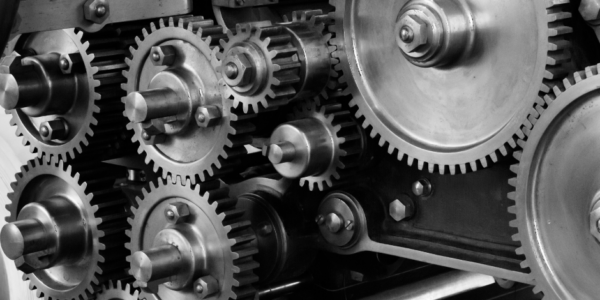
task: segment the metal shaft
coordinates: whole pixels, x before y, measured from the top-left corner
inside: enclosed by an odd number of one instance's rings
[[[24,255],[44,250],[56,245],[58,236],[49,234],[42,223],[37,219],[26,219],[6,224],[2,229],[0,236],[3,251],[8,258],[14,260]]]
[[[125,108],[127,117],[133,122],[138,123],[153,119],[175,115],[179,113],[181,109],[178,96],[175,91],[169,88],[162,88],[139,92],[132,92],[126,97]]]
[[[137,281],[146,283],[162,279],[168,278],[177,274],[181,268],[183,262],[181,254],[175,245],[165,245],[148,250],[135,252],[132,256],[131,265],[131,270],[133,275]]]
[[[29,68],[25,68],[25,71],[13,74],[0,74],[0,106],[7,110],[26,107],[34,105],[49,93],[49,87],[44,82],[37,72]]]

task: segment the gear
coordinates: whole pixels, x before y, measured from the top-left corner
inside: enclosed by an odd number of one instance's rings
[[[379,146],[387,146],[389,153],[411,165],[416,161],[419,169],[427,168],[429,172],[450,173],[474,171],[498,160],[498,155],[506,155],[509,151],[531,126],[528,118],[535,113],[532,107],[567,73],[566,66],[570,60],[568,36],[573,30],[563,23],[571,17],[568,1],[525,0],[506,3],[472,0],[466,2],[429,0],[361,2],[352,0],[330,0],[334,7],[335,25],[330,29],[337,34],[331,43],[337,46],[334,56],[341,60],[338,68],[343,74],[339,82],[347,85],[344,93],[353,97],[349,105],[357,108],[357,117],[364,117],[363,127],[371,127],[371,137],[379,137]],[[493,12],[493,21],[487,17]]]
[[[314,101],[307,101],[297,106],[291,116],[291,121],[277,127],[271,136],[269,147],[263,147],[263,153],[274,165],[276,170],[283,176],[287,178],[300,178],[300,185],[309,187],[311,191],[316,187],[321,191],[346,178],[355,171],[365,148],[366,139],[362,130],[349,111],[343,108],[341,104],[330,103],[319,107]],[[327,136],[327,142],[323,141]]]
[[[124,82],[121,72],[126,67],[123,61],[127,52],[127,38],[117,29],[110,27],[98,33],[90,34],[71,29],[34,33],[20,36],[14,49],[25,56],[7,56],[3,61],[0,73],[8,74],[14,72],[32,72],[18,63],[26,63],[28,67],[40,64],[45,68],[54,68],[44,64],[60,59],[61,63],[65,58],[69,64],[69,75],[62,75],[51,86],[53,90],[28,100],[24,92],[13,108],[9,106],[7,111],[12,115],[11,125],[17,126],[17,136],[23,136],[25,146],[29,145],[32,153],[37,153],[38,157],[45,156],[48,161],[53,157],[67,161],[83,154],[98,155],[108,158],[118,152],[122,152],[122,133],[126,120],[121,116],[122,106],[119,100],[121,96],[120,84]],[[73,83],[67,84],[63,76],[72,76]],[[33,89],[43,86],[31,84],[29,93],[34,94]],[[20,99],[20,102],[39,101],[40,103],[16,104]],[[28,73],[24,75],[27,80],[34,80],[33,76]],[[56,127],[63,127],[64,131],[61,135]],[[4,94],[3,106],[9,101]],[[55,40],[55,43],[47,43],[48,40]],[[59,59],[56,53],[63,54]],[[47,97],[51,100],[38,100]],[[20,74],[12,74],[18,78]],[[51,134],[46,136],[49,129]]]
[[[124,245],[126,239],[125,230],[128,226],[127,221],[128,214],[126,208],[128,201],[119,188],[114,188],[115,175],[115,167],[93,163],[81,163],[77,165],[66,165],[61,161],[46,162],[38,158],[28,162],[16,176],[17,181],[11,185],[14,192],[7,194],[12,203],[6,206],[10,214],[5,220],[9,223],[2,228],[2,247],[6,255],[15,260],[17,267],[25,273],[22,279],[30,281],[30,289],[37,289],[37,296],[46,299],[90,299],[105,281],[126,277],[126,252]]]
[[[143,39],[136,39],[137,49],[131,48],[132,59],[125,59],[130,68],[125,74],[128,80],[124,88],[129,95],[124,100],[126,107],[126,114],[131,120],[127,127],[135,132],[132,141],[141,143],[137,152],[146,154],[145,163],[153,162],[155,173],[161,168],[163,178],[171,177],[195,183],[232,171],[247,153],[244,146],[251,143],[250,133],[254,130],[254,126],[248,121],[254,116],[241,114],[238,110],[232,108],[231,103],[222,97],[216,73],[212,68],[211,56],[215,55],[219,50],[215,43],[224,36],[222,28],[213,24],[213,20],[205,20],[201,17],[179,18],[177,23],[171,18],[166,25],[161,18],[158,29],[152,22],[151,32],[143,31]],[[154,51],[162,51],[160,55],[166,55],[163,51],[174,51],[169,55],[180,56],[181,60],[161,61],[162,65],[151,59],[159,57],[159,53]]]
[[[122,281],[111,282],[109,281],[97,295],[95,299],[98,300],[138,300],[139,291],[135,289],[132,289],[130,285],[122,282]]]
[[[227,31],[229,41],[221,40],[222,52],[216,54],[217,67],[221,74],[225,89],[225,97],[232,99],[234,108],[242,106],[245,113],[249,112],[251,106],[253,112],[257,113],[263,109],[272,109],[287,104],[296,99],[309,98],[324,92],[325,85],[329,82],[329,78],[338,75],[330,67],[336,61],[331,59],[329,41],[332,35],[325,31],[325,25],[329,23],[329,17],[319,10],[293,11],[292,21],[273,25],[269,22],[245,23],[236,25],[236,32]]]
[[[598,225],[600,220],[600,186],[597,179],[597,150],[600,145],[600,125],[598,117],[600,110],[599,86],[600,82],[599,66],[592,66],[565,79],[563,84],[554,88],[553,92],[544,97],[544,102],[536,104],[536,109],[542,116],[536,114],[532,120],[534,127],[519,144],[524,149],[514,154],[519,163],[511,168],[517,175],[508,182],[517,189],[507,196],[517,203],[508,210],[517,215],[511,226],[519,230],[513,239],[520,242],[522,246],[516,250],[518,254],[524,254],[526,260],[521,264],[523,268],[529,268],[535,285],[534,291],[543,293],[546,300],[587,299],[596,299],[598,290],[595,279],[600,272],[600,234]]]
[[[131,238],[131,243],[126,245],[133,254],[127,258],[131,264],[131,273],[137,280],[135,284],[143,288],[142,293],[153,294],[155,299],[175,299],[179,297],[192,297],[196,294],[213,299],[249,299],[254,297],[255,291],[252,284],[258,280],[252,271],[259,266],[251,257],[258,252],[255,245],[255,236],[248,221],[243,220],[244,211],[236,207],[237,200],[229,198],[227,189],[212,190],[201,196],[199,185],[192,185],[189,181],[184,184],[178,180],[174,183],[170,180],[159,180],[158,185],[151,184],[148,190],[143,190],[143,199],[137,198],[137,208],[133,209],[134,217],[129,220],[133,229],[127,233]],[[198,273],[205,276],[196,279]],[[158,282],[165,282],[156,286]]]

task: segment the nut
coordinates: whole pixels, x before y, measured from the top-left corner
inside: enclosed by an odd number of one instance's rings
[[[197,279],[194,283],[194,290],[200,299],[205,299],[213,295],[219,291],[219,285],[216,279],[209,275]]]
[[[598,22],[600,18],[600,0],[582,0],[579,9],[580,14],[584,20],[590,23],[594,24],[598,23]]]
[[[25,273],[25,274],[29,274],[35,272],[36,270],[36,268],[30,265],[25,261],[23,256],[20,257],[14,260],[15,264],[17,269]]]
[[[407,196],[403,196],[404,201],[400,201],[398,198],[389,204],[389,216],[397,222],[404,220],[413,216],[414,212],[414,207],[411,202],[413,201]]]
[[[428,24],[423,20],[419,17],[414,15],[407,14],[401,18],[396,27],[397,39],[399,45],[402,50],[408,53],[416,51],[418,47],[427,43],[428,39]],[[403,41],[400,36],[403,28],[410,28],[412,31],[412,39],[407,43]]]
[[[69,133],[68,123],[62,118],[58,118],[50,121],[46,121],[40,124],[39,133],[43,141],[47,142],[53,140],[63,140],[67,138]]]
[[[232,75],[232,77],[224,76],[225,82],[230,86],[245,86],[253,82],[254,76],[254,67],[251,61],[251,59],[247,54],[239,52],[235,47],[224,60],[221,67],[223,70],[232,69],[231,63],[235,66],[236,72],[225,72]]]
[[[204,106],[199,107],[196,111],[195,118],[198,126],[206,128],[214,126],[218,124],[222,116],[220,107],[212,105]]]
[[[415,196],[422,197],[427,197],[431,195],[432,191],[432,186],[428,179],[422,179],[415,181],[412,185],[412,191]]]
[[[107,0],[88,0],[83,4],[84,18],[87,20],[97,24],[103,24],[108,18],[110,14],[110,8],[109,4]]]
[[[180,202],[175,202],[171,204],[165,209],[165,216],[168,222],[174,224],[179,224],[185,222],[185,221],[190,214],[190,212],[189,208],[186,203]]]
[[[172,46],[166,45],[164,46],[156,46],[152,47],[151,52],[150,59],[155,66],[171,66],[175,62],[176,56],[176,49]]]

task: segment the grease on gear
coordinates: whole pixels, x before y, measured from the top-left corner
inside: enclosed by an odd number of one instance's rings
[[[125,278],[127,269],[125,242],[127,238],[124,231],[128,228],[127,219],[129,215],[126,209],[129,203],[119,188],[114,188],[115,176],[115,167],[93,163],[79,163],[75,165],[67,165],[60,161],[44,162],[40,159],[35,159],[28,162],[17,175],[17,181],[12,184],[13,192],[8,195],[12,203],[6,206],[10,213],[2,230],[2,245],[4,252],[11,256],[19,269],[25,273],[22,279],[30,281],[30,289],[37,290],[36,295],[45,299],[91,299],[105,281]]]
[[[132,240],[126,246],[132,254],[128,258],[131,264],[131,272],[137,279],[135,285],[142,286],[142,293],[152,294],[155,299],[175,299],[179,297],[211,296],[211,299],[246,299],[254,297],[255,291],[252,286],[258,279],[252,271],[259,266],[251,256],[258,252],[254,244],[256,239],[248,221],[243,220],[244,211],[236,208],[237,200],[229,197],[227,188],[212,190],[201,196],[199,185],[192,185],[189,181],[185,183],[159,180],[158,184],[151,183],[149,190],[143,190],[143,198],[137,198],[137,207],[133,208],[134,216],[130,221],[133,230],[127,232]]]
[[[161,168],[163,179],[170,175],[174,180],[180,177],[182,181],[202,182],[208,179],[232,171],[247,153],[244,146],[251,143],[250,133],[256,128],[249,121],[254,115],[244,115],[231,107],[231,102],[222,97],[216,74],[212,67],[211,59],[220,49],[214,44],[224,36],[222,28],[214,24],[212,20],[206,20],[201,17],[179,18],[176,23],[171,17],[166,25],[161,18],[158,28],[151,22],[151,32],[143,31],[143,39],[137,38],[137,49],[131,48],[132,57],[126,61],[130,68],[124,75],[129,79],[123,87],[129,95],[123,100],[126,105],[126,114],[132,122],[128,123],[128,129],[135,131],[133,141],[140,143],[138,152],[146,154],[145,163],[153,163],[155,173]]]
[[[364,117],[364,127],[371,127],[371,136],[379,139],[379,145],[387,148],[388,152],[411,165],[416,161],[419,169],[426,168],[429,172],[450,173],[474,171],[498,160],[499,155],[505,156],[531,126],[529,116],[535,114],[533,107],[567,72],[564,64],[570,61],[568,36],[573,30],[564,23],[572,16],[568,9],[569,1],[525,0],[499,4],[502,8],[495,9],[496,4],[483,0],[471,0],[463,2],[445,1],[380,1],[376,3],[351,0],[330,0],[334,7],[335,25],[330,28],[337,35],[331,42],[338,47],[333,56],[340,59],[339,70],[343,72],[340,83],[347,84],[344,93],[353,97],[349,105],[358,108],[357,117]],[[507,34],[477,34],[483,28],[493,28]],[[447,29],[442,22],[457,22],[456,26]],[[488,19],[486,11],[494,11],[495,19]],[[389,26],[390,20],[396,20],[396,26]]]

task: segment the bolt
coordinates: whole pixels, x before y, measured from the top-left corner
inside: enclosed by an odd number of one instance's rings
[[[176,51],[175,47],[168,45],[162,46],[155,46],[151,48],[151,59],[152,63],[156,66],[170,66],[174,64],[176,57]]]
[[[53,140],[63,140],[68,137],[69,131],[68,125],[65,120],[61,118],[59,118],[50,121],[46,121],[40,124],[39,132],[42,140],[47,142]]]
[[[175,215],[175,214],[172,210],[169,209],[166,211],[166,215],[167,219],[172,220],[174,219]]]
[[[401,221],[411,216],[412,216],[412,211],[403,204],[400,200],[397,199],[390,203],[389,208],[389,216],[397,222]]]
[[[231,63],[226,64],[225,69],[225,74],[228,78],[233,79],[234,79],[237,77],[238,73],[238,68],[234,63],[230,62]]]
[[[396,26],[398,37],[397,39],[400,47],[405,53],[410,53],[414,52],[422,45],[426,44],[428,41],[428,25],[426,21],[415,15],[405,14],[399,21]]]
[[[174,224],[178,224],[183,222],[189,217],[190,213],[190,211],[188,205],[182,202],[174,202],[169,205],[165,210],[165,218],[166,216],[168,222]]]
[[[61,70],[69,70],[67,69],[71,66],[70,65],[69,61],[65,58],[64,57],[60,59],[60,66]]]
[[[89,21],[97,24],[101,24],[105,22],[108,18],[110,14],[110,8],[109,4],[107,0],[87,0],[83,6],[84,18]]]
[[[237,51],[230,51],[228,55],[225,59],[223,63],[223,68],[225,71],[225,80],[228,85],[233,87],[246,86],[250,84],[254,81],[254,67],[249,56],[243,53],[237,53]]]
[[[414,33],[412,29],[408,26],[406,26],[406,25],[402,27],[400,33],[400,38],[403,42],[408,43],[412,42],[412,41],[414,37]]]
[[[205,105],[207,106],[202,106],[197,109],[196,114],[196,121],[198,126],[206,128],[214,126],[218,124],[222,116],[220,107],[213,105]]]
[[[343,220],[335,213],[329,213],[325,218],[325,223],[328,229],[331,233],[336,233],[340,231],[343,225]]]
[[[104,17],[106,15],[107,9],[105,5],[99,5],[96,7],[95,14],[96,16],[100,18]]]
[[[156,52],[153,52],[152,55],[152,60],[155,61],[159,61],[160,59],[160,54]]]
[[[322,225],[324,223],[325,219],[322,215],[318,215],[315,220],[315,221],[318,225]]]
[[[201,294],[204,290],[204,288],[201,284],[197,284],[195,288],[196,293],[197,293]]]
[[[217,280],[213,277],[209,275],[201,277],[194,282],[194,290],[199,298],[200,299],[205,299],[219,292],[219,284]]]
[[[421,179],[417,181],[415,181],[412,185],[412,191],[415,196],[422,197],[426,197],[431,195],[432,191],[432,186],[428,179]]]
[[[269,224],[263,224],[259,229],[258,231],[260,236],[267,236],[271,234],[273,230],[273,227]]]
[[[141,135],[144,140],[150,140],[151,137],[146,130],[143,130]]]
[[[596,25],[600,19],[600,1],[596,0],[582,0],[579,7],[579,12],[583,19],[593,25]]]
[[[346,220],[345,228],[346,230],[351,231],[354,229],[354,222],[350,220],[348,220],[347,222]]]

